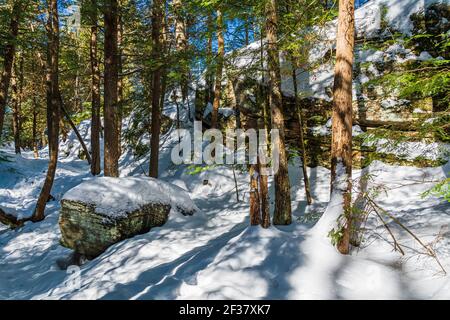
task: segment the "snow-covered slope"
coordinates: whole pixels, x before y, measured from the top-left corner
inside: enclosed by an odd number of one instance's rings
[[[407,234],[392,224],[391,228],[408,253],[404,258],[392,250],[387,232],[376,219],[369,219],[367,226],[369,230],[362,248],[347,257],[339,255],[331,245],[329,239],[320,227],[311,228],[326,208],[329,197],[329,171],[321,167],[309,170],[315,204],[307,208],[298,162],[291,164],[292,202],[295,219],[291,226],[266,229],[248,227],[248,177],[246,173],[236,172],[241,202],[236,201],[232,168],[218,167],[193,175],[189,174],[190,169],[180,166],[164,171],[161,179],[176,184],[187,191],[201,211],[192,217],[171,215],[167,224],[148,233],[114,245],[98,258],[68,272],[58,269],[57,261],[66,258],[70,252],[59,244],[58,212],[59,201],[49,202],[46,220],[36,224],[28,223],[20,230],[0,230],[0,298],[7,299],[235,299],[378,298],[423,298],[450,299],[450,278],[442,274],[432,258],[416,253],[420,250]],[[433,242],[439,232],[442,238],[434,246],[443,265],[450,270],[450,251],[448,246],[450,218],[450,206],[441,199],[431,198],[422,199],[420,195],[449,172],[450,166],[424,169],[390,166],[376,162],[364,171],[374,177],[368,188],[383,184],[387,191],[379,195],[378,202],[397,217],[426,242]],[[32,159],[30,153],[25,153],[23,158],[11,157],[12,150],[1,150],[12,161],[1,165],[1,169],[11,172],[7,180],[0,180],[0,200],[2,205],[19,206],[19,201],[34,203],[38,189],[27,181],[43,176],[45,161]],[[89,168],[86,161],[60,162],[53,195],[60,200],[65,191],[81,182],[88,174]],[[28,167],[25,177],[20,172]]]
[[[160,179],[175,185],[187,192],[200,212],[192,217],[171,215],[167,224],[148,233],[113,245],[102,255],[78,268],[60,270],[57,261],[68,258],[70,251],[59,244],[60,234],[58,223],[60,201],[68,190],[91,178],[87,161],[79,159],[80,146],[72,132],[61,146],[62,150],[52,194],[55,199],[47,204],[46,219],[38,224],[27,223],[20,230],[10,230],[0,224],[0,299],[290,299],[398,299],[403,298],[450,299],[450,276],[442,273],[435,260],[425,254],[407,233],[393,223],[388,224],[405,251],[405,257],[393,251],[388,232],[379,220],[371,215],[366,224],[367,231],[361,246],[349,256],[339,255],[326,235],[337,217],[331,214],[317,224],[324,212],[333,213],[333,203],[329,206],[330,171],[321,167],[308,169],[314,201],[312,206],[306,205],[302,175],[298,159],[290,164],[291,193],[294,222],[291,226],[273,227],[266,230],[249,226],[249,174],[221,165],[193,175],[190,167],[173,165],[170,159],[171,149],[178,141],[178,136],[172,127],[161,138]],[[426,243],[433,246],[443,266],[450,272],[450,204],[441,198],[421,195],[450,174],[450,164],[434,168],[423,168],[392,166],[375,161],[368,167],[354,172],[355,180],[363,175],[372,177],[367,184],[355,183],[355,188],[378,189],[377,203],[407,226]],[[17,157],[11,148],[0,149],[0,207],[22,218],[31,214],[44,179],[48,155],[43,149],[39,159],[34,159],[31,151]],[[137,158],[126,144],[120,162],[121,176],[142,178],[148,170],[148,155]],[[386,58],[391,51],[393,59],[413,57],[396,47],[380,52],[358,52],[368,62]],[[313,79],[314,93],[323,94],[331,70],[326,65]],[[371,6],[382,1],[374,0],[356,12],[361,22],[378,21]],[[409,157],[421,150],[417,144],[404,149],[391,151]],[[176,120],[176,104],[167,100],[164,114]],[[409,9],[422,1],[398,0],[390,3],[393,9],[402,4]],[[392,13],[392,23],[405,23],[406,10],[398,11]],[[89,146],[89,121],[80,123],[79,130]],[[235,172],[240,202],[236,201]],[[273,210],[273,189],[271,185],[271,205]],[[424,53],[413,58],[428,58]],[[145,135],[141,140],[147,143],[149,138]],[[255,43],[250,48],[256,49],[259,44]],[[289,86],[284,83],[286,93]]]

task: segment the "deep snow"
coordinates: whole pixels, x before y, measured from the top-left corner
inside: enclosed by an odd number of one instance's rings
[[[102,177],[98,177],[83,182],[65,193],[62,200],[77,201],[95,206],[95,212],[112,219],[124,217],[129,213],[139,209],[142,206],[153,203],[170,205],[174,211],[180,210],[181,212],[194,213],[197,209],[185,190],[175,185],[152,178],[146,177],[128,177],[124,178]]]
[[[291,226],[267,229],[249,227],[248,212],[248,175],[237,171],[237,176],[241,203],[236,201],[232,168],[219,166],[192,176],[188,167],[170,165],[170,148],[177,140],[177,136],[172,130],[163,141],[161,167],[163,171],[161,179],[174,184],[187,191],[200,211],[191,217],[171,213],[168,223],[162,227],[112,246],[101,256],[83,265],[79,271],[79,286],[72,286],[74,273],[58,269],[57,261],[66,258],[71,252],[59,244],[60,232],[58,226],[59,201],[67,191],[90,177],[87,162],[69,157],[60,159],[55,185],[52,194],[58,200],[48,203],[46,220],[38,224],[28,223],[19,230],[0,229],[0,298],[7,299],[239,299],[269,299],[404,298],[450,299],[450,277],[442,274],[434,260],[416,252],[421,249],[402,231],[394,225],[390,225],[407,253],[405,258],[393,251],[386,231],[376,219],[369,219],[364,244],[349,256],[339,256],[327,235],[333,219],[313,225],[326,209],[329,198],[329,170],[320,167],[308,170],[311,178],[314,205],[307,207],[298,163],[291,164],[292,202],[295,219]],[[431,197],[422,199],[421,194],[443,179],[450,170],[450,166],[424,169],[390,166],[375,161],[364,173],[374,177],[365,188],[383,185],[387,191],[378,197],[379,203],[397,217],[427,242],[432,242],[440,231],[442,239],[434,246],[443,265],[450,271],[449,229],[450,221],[450,206],[442,200]],[[8,147],[0,151],[10,162],[1,162],[0,204],[3,208],[23,214],[32,210],[46,169],[46,159],[33,159],[31,151],[16,157]],[[142,176],[141,168],[148,162],[130,161],[131,157],[128,152],[121,158],[122,174]],[[354,178],[358,177],[361,171],[355,171]]]
[[[403,298],[450,299],[450,276],[442,273],[434,260],[420,253],[422,249],[403,231],[394,224],[389,224],[407,254],[404,258],[394,251],[388,234],[378,219],[371,217],[366,224],[365,242],[348,257],[338,254],[327,235],[335,221],[339,197],[329,203],[329,170],[320,167],[309,170],[314,204],[307,207],[299,163],[290,164],[292,206],[295,218],[292,226],[264,228],[249,227],[248,210],[248,174],[236,171],[241,203],[236,201],[232,168],[221,166],[193,175],[189,166],[174,166],[170,160],[171,149],[179,137],[171,130],[161,137],[160,179],[186,190],[199,210],[193,217],[172,213],[166,225],[112,246],[100,256],[77,269],[60,270],[56,261],[69,257],[70,251],[59,244],[60,233],[58,225],[59,202],[67,191],[90,178],[88,162],[78,159],[80,147],[72,132],[61,146],[61,156],[52,193],[56,200],[48,203],[45,221],[35,224],[28,222],[22,229],[10,230],[0,224],[0,299],[281,299],[398,299]],[[432,243],[443,266],[450,272],[450,204],[433,197],[422,198],[422,193],[450,174],[450,164],[435,168],[420,168],[391,166],[375,162],[362,173],[372,178],[367,184],[358,186],[366,190],[382,186],[384,191],[377,196],[378,203],[410,228],[427,243]],[[9,146],[0,149],[0,156],[8,160],[0,162],[0,206],[6,211],[21,217],[29,216],[33,209],[44,178],[47,165],[46,150],[41,150],[39,159],[34,159],[31,151],[17,157]],[[120,160],[121,176],[142,177],[148,167],[148,156],[137,160],[127,147]],[[331,78],[332,68],[327,64],[307,75],[306,85],[317,95],[322,95]],[[406,4],[411,7],[424,1],[398,0],[388,18],[408,30],[408,10],[396,10]],[[380,10],[371,6],[384,1],[377,0],[357,10],[357,23],[379,23]],[[389,52],[359,52],[364,62],[384,59]],[[326,42],[311,54],[317,60],[331,48]],[[89,145],[89,122],[81,122],[80,132]],[[174,119],[177,107],[173,102],[167,104],[164,114]],[[406,156],[423,149],[417,145],[407,145]],[[236,63],[248,65],[253,56],[242,55]],[[402,48],[392,47],[392,58],[397,59],[397,51]],[[354,179],[361,176],[360,170],[354,170]],[[408,58],[429,59],[424,52],[418,57]],[[253,43],[248,48],[257,50],[259,43]],[[289,83],[283,83],[283,90],[289,91]],[[187,122],[188,116],[185,112],[182,122]],[[368,25],[357,29],[371,30]],[[317,224],[324,211],[328,213]],[[318,127],[319,133],[327,129]]]

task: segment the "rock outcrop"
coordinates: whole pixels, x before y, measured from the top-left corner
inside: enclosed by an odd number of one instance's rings
[[[77,253],[93,259],[102,253],[110,246],[122,240],[141,234],[149,232],[152,228],[164,225],[167,221],[171,210],[186,215],[191,215],[197,210],[186,191],[178,187],[155,179],[134,177],[122,178],[112,178],[102,177],[87,181],[67,192],[61,201],[61,207],[59,224],[61,232],[61,244],[72,249]]]

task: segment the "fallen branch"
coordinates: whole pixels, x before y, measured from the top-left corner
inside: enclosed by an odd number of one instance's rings
[[[375,208],[373,208],[375,213],[379,218],[383,224],[386,229],[389,233],[393,241],[394,245],[394,250],[396,250],[397,250],[397,248],[404,257],[405,253],[398,242],[390,228],[381,215]]]
[[[413,239],[425,249],[425,254],[435,259],[437,263],[445,275],[448,274],[438,258],[436,253],[432,247],[423,243],[424,242],[394,216],[381,207],[377,204],[375,202],[370,196],[366,195],[366,199],[371,205],[377,215],[381,216],[380,212],[385,215],[391,219],[395,223],[408,233]],[[381,219],[386,227],[387,225],[381,217]]]
[[[86,155],[86,159],[90,165],[92,161],[91,156],[84,141],[81,136],[81,135],[73,122],[69,114],[65,108],[61,94],[62,93],[59,93],[60,105],[60,107],[65,117],[69,123],[71,127],[75,133]]]
[[[7,213],[3,210],[0,207],[0,223],[10,226],[13,229],[15,229],[23,226],[25,222],[30,221],[30,219],[28,218],[22,219],[18,219],[13,215]]]

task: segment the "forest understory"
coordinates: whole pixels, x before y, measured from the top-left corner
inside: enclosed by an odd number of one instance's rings
[[[450,1],[364,0],[311,1],[301,0],[227,1],[205,0],[82,0],[7,0],[0,6],[0,252],[0,300],[59,299],[188,300],[423,299],[450,300]],[[199,152],[204,158],[194,164]]]

